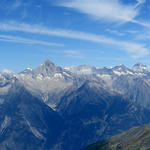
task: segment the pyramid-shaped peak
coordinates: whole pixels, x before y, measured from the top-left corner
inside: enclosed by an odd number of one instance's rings
[[[48,59],[45,61],[44,62],[42,65],[49,66],[55,66],[55,64]]]
[[[123,68],[128,68],[123,64],[121,64],[119,65],[117,66]]]
[[[60,67],[55,66],[55,64],[48,59],[45,61],[43,62],[45,63],[43,63],[38,67],[36,69],[35,68],[33,72],[36,76],[37,75],[41,74],[43,77],[52,76],[56,73],[58,73],[62,72],[62,68]]]
[[[45,70],[51,70],[51,71],[56,69],[57,67],[58,66],[54,66],[56,65],[48,59],[42,63],[38,68],[42,69],[43,70],[47,69]]]

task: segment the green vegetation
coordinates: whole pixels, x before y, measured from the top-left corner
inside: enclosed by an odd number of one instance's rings
[[[86,148],[85,150],[104,150],[108,149],[108,142],[106,141],[102,141],[104,142],[98,142],[91,145]]]

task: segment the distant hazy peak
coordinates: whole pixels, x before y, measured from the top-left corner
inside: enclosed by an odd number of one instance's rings
[[[42,71],[46,70],[46,71],[55,69],[56,67],[54,63],[52,63],[48,58],[47,60],[43,62],[40,66],[35,69],[33,70],[35,71],[39,71],[37,70]]]
[[[28,67],[29,68],[27,68],[23,71],[19,73],[21,74],[28,74],[32,73],[32,69]]]
[[[133,71],[142,73],[146,72],[150,72],[150,66],[147,66],[141,63],[136,63],[138,64],[135,64],[132,68]]]
[[[41,64],[41,66],[45,66],[50,67],[51,66],[55,67],[55,64],[48,59],[45,61],[43,61],[45,62]]]
[[[130,69],[125,66],[126,65],[121,64],[121,65],[113,67],[112,69],[114,70],[118,70],[123,71]]]
[[[6,69],[4,69],[0,71],[1,74],[14,74],[14,72],[10,70]]]
[[[147,67],[147,66],[139,62],[135,64],[132,68],[142,68]]]

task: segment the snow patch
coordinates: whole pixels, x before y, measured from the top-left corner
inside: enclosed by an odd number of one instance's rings
[[[105,80],[111,80],[112,79],[110,75],[104,74],[103,75],[97,74],[97,77],[99,77]]]
[[[56,109],[56,104],[49,104],[47,105],[55,111],[56,110],[55,107]]]
[[[132,72],[128,71],[125,72],[113,71],[115,74],[119,76],[124,75],[128,75],[131,74],[129,75],[134,75]]]
[[[52,78],[48,76],[45,78],[49,80]]]
[[[40,74],[38,74],[37,77],[37,79],[42,80],[43,78],[44,77]]]
[[[61,75],[63,74],[57,73],[55,73],[54,76],[54,78],[65,78]]]
[[[40,139],[44,139],[43,135],[34,127],[31,126],[29,121],[26,120],[27,123],[31,131],[34,135],[36,137]]]
[[[32,69],[30,68],[26,68],[26,70],[28,70],[32,71]]]
[[[65,72],[64,72],[63,73],[63,74],[69,77],[71,76],[67,73]]]

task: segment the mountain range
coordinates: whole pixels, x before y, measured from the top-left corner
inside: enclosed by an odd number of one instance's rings
[[[68,67],[62,68],[57,66],[49,60],[46,60],[45,62],[35,69],[28,68],[18,74],[8,70],[0,70],[0,147],[4,150],[61,150],[78,150],[82,149],[88,145],[100,140],[103,140],[117,134],[136,126],[142,125],[150,122],[150,99],[150,67],[139,63],[135,64],[132,68],[127,68],[126,66],[122,65],[109,68],[98,68],[93,66],[83,65],[75,67]]]

